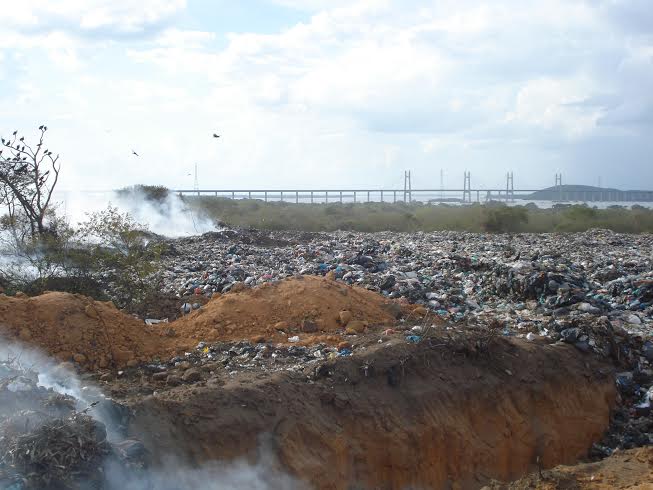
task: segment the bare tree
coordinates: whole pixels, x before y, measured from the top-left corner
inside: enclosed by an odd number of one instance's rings
[[[9,139],[1,138],[0,155],[0,204],[6,205],[8,212],[8,219],[15,224],[21,212],[28,221],[30,237],[35,238],[48,234],[47,219],[53,193],[59,177],[60,165],[58,161],[59,155],[54,156],[50,150],[44,148],[44,140],[47,127],[43,125],[39,127],[40,135],[37,144],[33,147],[26,143],[24,136],[19,137],[18,132],[14,131]]]

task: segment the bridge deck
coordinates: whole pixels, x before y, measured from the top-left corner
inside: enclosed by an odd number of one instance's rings
[[[394,189],[290,189],[184,189],[174,190],[178,195],[199,196],[214,196],[233,199],[258,199],[266,201],[311,202],[369,202],[373,201],[388,202],[467,202],[486,202],[492,200],[510,201],[523,200],[534,200],[530,195],[542,189],[414,189],[410,190]],[[653,202],[653,191],[576,190],[550,191],[551,199],[536,199],[542,201],[560,202],[565,201],[588,202]]]

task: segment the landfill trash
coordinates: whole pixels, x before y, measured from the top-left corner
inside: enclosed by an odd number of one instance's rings
[[[407,336],[406,337],[406,341],[410,342],[411,343],[419,343],[421,340],[421,336],[415,335],[409,335]]]
[[[300,274],[323,275],[332,272],[337,280],[374,290],[390,298],[404,298],[427,309],[430,313],[450,322],[486,325],[498,318],[505,323],[506,336],[516,329],[530,329],[536,334],[555,337],[562,330],[558,325],[567,321],[589,327],[593,320],[603,316],[630,330],[652,327],[653,279],[650,250],[653,245],[653,237],[646,235],[622,235],[603,230],[567,235],[550,234],[492,235],[456,232],[418,233],[372,233],[340,232],[317,234],[247,230],[225,230],[200,236],[168,240],[172,252],[165,259],[164,290],[185,300],[184,312],[189,312],[190,300],[198,288],[206,295],[227,291],[237,283],[250,287]],[[605,353],[605,339],[597,339],[592,351]]]
[[[635,374],[625,393],[619,384],[624,423],[615,424],[603,446],[610,450],[627,447],[636,440],[649,440],[653,429],[638,422],[646,410],[644,397],[653,384],[653,238],[650,234],[628,235],[597,229],[582,233],[558,234],[482,234],[448,231],[428,233],[364,233],[345,231],[329,233],[270,232],[256,230],[225,229],[200,236],[166,240],[171,252],[164,257],[163,289],[191,307],[197,292],[208,297],[242,287],[248,288],[298,275],[330,276],[346,284],[361,286],[391,299],[402,299],[423,308],[424,318],[436,319],[456,328],[490,329],[503,336],[550,342],[562,341],[577,350],[579,355],[596,354],[610,359],[625,372]],[[424,322],[416,316],[406,325],[424,327]],[[328,359],[337,354],[322,350],[323,356]],[[420,337],[419,328],[405,338]],[[279,353],[274,359],[284,359]]]
[[[145,319],[145,324],[148,325],[154,325],[162,323],[169,323],[169,319],[167,318],[163,318],[165,319]]]
[[[294,343],[299,342],[300,339],[299,336],[294,336],[289,338],[288,337],[288,341]]]
[[[626,321],[630,324],[636,325],[640,325],[642,322],[640,318],[637,315],[633,314],[632,314],[627,317]]]

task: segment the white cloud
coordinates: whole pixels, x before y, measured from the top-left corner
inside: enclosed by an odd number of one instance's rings
[[[191,31],[174,28],[170,28],[161,33],[156,40],[156,43],[163,46],[173,47],[181,49],[196,49],[204,47],[208,43],[214,40],[216,37],[215,33],[199,31]]]
[[[136,2],[121,0],[50,0],[46,2],[39,0],[24,0],[16,2],[9,8],[0,9],[0,24],[6,28],[42,32],[61,30],[74,30],[80,33],[91,33],[103,31],[108,35],[138,33],[171,18],[185,8],[187,0],[140,0]]]
[[[362,2],[353,2],[350,0],[269,0],[271,3],[294,9],[312,12],[317,12],[329,9],[339,8],[351,6],[353,4]],[[375,2],[379,0],[371,0]]]
[[[596,108],[589,110],[582,106],[575,105],[574,102],[585,99],[597,92],[597,88],[593,87],[591,82],[580,80],[538,79],[529,82],[518,92],[514,111],[506,114],[506,122],[513,123],[521,123],[547,130],[561,129],[567,137],[577,137],[582,136],[594,129],[601,114],[600,110]]]
[[[578,155],[586,145],[616,145],[623,131],[639,142],[652,138],[650,125],[653,43],[637,29],[624,33],[632,16],[614,13],[615,3],[553,0],[476,2],[469,0],[443,2],[367,0],[344,2],[274,0],[279,4],[311,12],[310,19],[274,34],[248,33],[228,35],[226,47],[215,40],[223,37],[196,18],[191,31],[179,19],[187,14],[184,1],[76,1],[55,2],[40,10],[31,1],[8,13],[0,13],[0,108],[3,120],[29,127],[57,118],[51,135],[71,166],[63,182],[102,188],[145,182],[180,187],[193,185],[187,171],[198,161],[202,178],[208,187],[302,185],[382,185],[412,167],[415,177],[438,186],[441,165],[450,177],[468,167],[481,182],[491,183],[509,167],[530,174],[534,185],[549,177],[551,163],[580,178],[588,172]],[[653,179],[643,157],[632,163]],[[209,137],[216,130],[224,135],[218,142]],[[9,64],[17,67],[10,81],[7,76]],[[137,160],[131,157],[132,146],[143,156]]]

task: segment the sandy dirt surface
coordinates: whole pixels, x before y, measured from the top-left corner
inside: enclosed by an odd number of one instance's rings
[[[553,469],[543,471],[541,476],[537,473],[512,483],[505,484],[497,483],[487,486],[487,490],[525,490],[529,489],[542,490],[648,490],[653,488],[653,447],[644,447],[625,451],[617,451],[614,455],[599,462],[581,464],[570,466],[558,466]]]
[[[165,337],[163,326],[146,326],[142,320],[126,314],[115,308],[112,303],[99,302],[83,296],[57,292],[51,292],[35,297],[10,297],[0,294],[0,334],[11,340],[19,340],[27,344],[37,347],[46,353],[64,362],[73,362],[88,370],[119,368],[144,362],[158,356],[170,356],[191,346],[188,340]]]
[[[51,292],[35,297],[11,297],[0,294],[0,334],[34,345],[62,361],[73,362],[88,370],[128,367],[158,359],[164,360],[193,348],[199,341],[244,340],[287,342],[289,337],[300,336],[300,343],[307,344],[323,341],[338,343],[346,333],[361,333],[370,328],[380,328],[394,324],[403,307],[370,291],[323,278],[298,277],[216,297],[201,309],[169,324],[145,325],[142,320],[118,310],[109,302],[99,302],[83,296],[66,293]],[[340,311],[347,311],[347,316],[341,316]]]
[[[268,283],[253,289],[246,289],[214,298],[205,307],[190,314],[172,324],[179,334],[200,341],[234,340],[262,337],[266,340],[279,342],[297,334],[309,334],[300,337],[307,338],[322,334],[337,334],[353,327],[355,333],[362,333],[367,327],[388,326],[395,323],[397,314],[402,311],[398,303],[386,299],[374,292],[361,288],[348,286],[340,282],[314,276],[300,276],[272,284]],[[341,311],[349,312],[346,322],[340,316]]]

